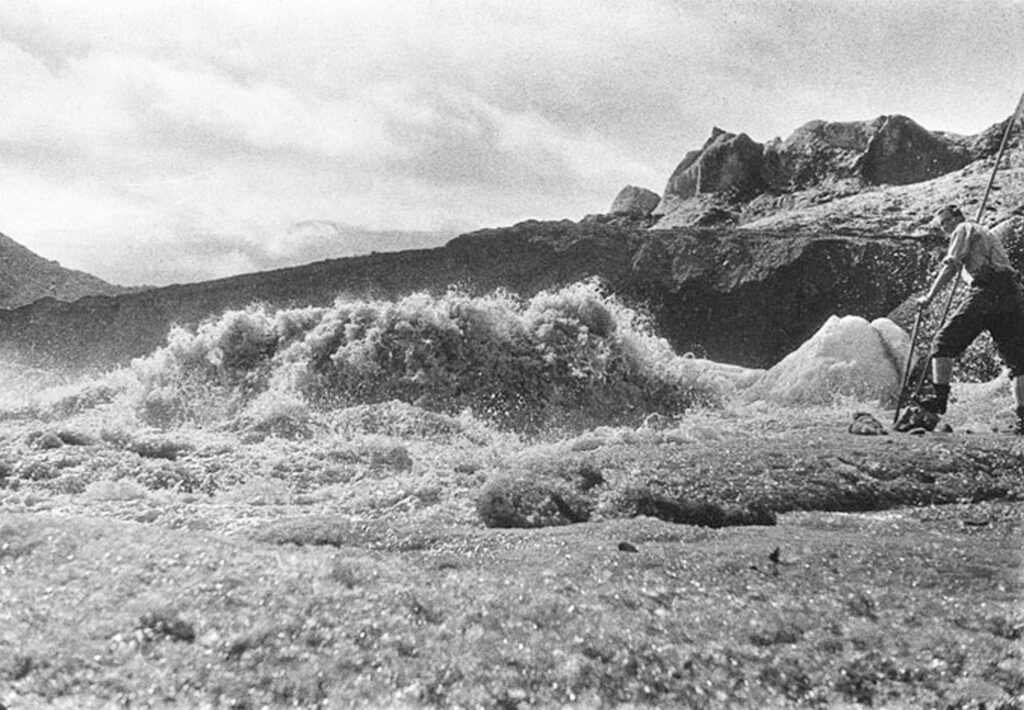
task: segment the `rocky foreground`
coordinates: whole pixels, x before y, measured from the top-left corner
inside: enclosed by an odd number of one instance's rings
[[[0,701],[9,707],[528,707],[663,706],[722,707],[1022,707],[1021,566],[1024,449],[1016,437],[970,430],[968,418],[979,415],[967,387],[952,434],[857,436],[848,433],[849,411],[838,407],[809,410],[731,408],[638,427],[601,428],[540,441],[500,433],[471,420],[440,417],[408,406],[358,408],[308,422],[306,435],[290,438],[259,431],[151,430],[133,427],[123,411],[38,421],[11,419],[0,425],[0,576]]]

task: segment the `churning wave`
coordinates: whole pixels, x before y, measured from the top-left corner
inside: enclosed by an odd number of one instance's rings
[[[259,305],[224,313],[191,329],[173,327],[165,346],[125,368],[99,378],[55,389],[31,405],[37,414],[62,415],[113,402],[133,408],[144,422],[162,428],[183,424],[214,425],[242,418],[289,418],[326,410],[395,401],[442,413],[462,412],[512,428],[530,428],[571,421],[589,424],[632,423],[653,412],[674,415],[692,407],[720,401],[723,387],[693,360],[678,356],[666,341],[653,333],[648,320],[591,281],[521,299],[502,292],[476,297],[453,290],[441,296],[418,294],[395,301],[373,300],[338,301],[333,306],[275,310]]]

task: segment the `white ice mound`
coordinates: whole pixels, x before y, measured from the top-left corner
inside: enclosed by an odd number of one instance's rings
[[[831,316],[815,335],[765,373],[745,396],[750,400],[762,400],[785,405],[830,404],[840,397],[850,397],[862,401],[878,402],[883,406],[895,404],[910,346],[910,336],[889,319],[881,318],[870,322],[859,316]]]

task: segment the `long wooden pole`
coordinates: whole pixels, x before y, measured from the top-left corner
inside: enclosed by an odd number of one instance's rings
[[[894,414],[893,423],[894,428],[897,425],[902,407],[904,403],[904,394],[910,379],[912,366],[914,359],[913,357],[924,310],[919,308],[914,322],[908,356],[903,375],[898,396],[896,409]]]

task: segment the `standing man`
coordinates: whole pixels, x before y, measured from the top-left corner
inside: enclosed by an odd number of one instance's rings
[[[989,330],[1001,358],[1009,369],[1013,384],[1017,419],[1012,431],[1024,435],[1024,299],[1017,275],[999,238],[979,224],[966,221],[959,207],[949,204],[937,213],[934,224],[949,238],[949,246],[941,268],[927,294],[917,300],[919,309],[926,309],[942,289],[959,273],[970,289],[965,300],[936,336],[932,353],[932,372],[936,395],[920,402],[921,407],[935,414],[945,414],[947,407],[954,359],[962,353],[982,331]]]

